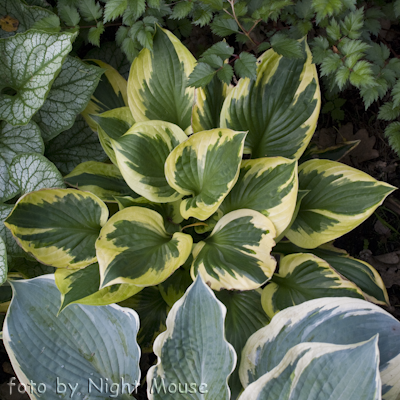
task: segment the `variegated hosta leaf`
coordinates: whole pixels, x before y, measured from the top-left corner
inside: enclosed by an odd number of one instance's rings
[[[346,345],[338,345],[323,343],[301,343],[290,349],[278,366],[258,379],[246,388],[238,400],[307,400],[311,398],[317,400],[340,400],[344,399],[361,400],[381,400],[381,381],[379,373],[379,360],[378,337],[374,336],[369,341]]]
[[[151,286],[159,284],[166,279],[185,262],[191,252],[192,244],[192,236],[179,232],[169,235],[165,230],[162,216],[153,210],[140,207],[128,207],[113,215],[101,231],[96,244],[97,257],[100,266],[101,282],[101,288],[119,283],[128,283],[140,286]]]
[[[169,309],[168,305],[164,300],[157,286],[152,286],[150,287],[146,287],[138,293],[130,298],[119,303],[120,306],[132,308],[134,310],[138,313],[140,320],[140,328],[137,337],[138,342],[143,352],[152,353],[154,341],[157,336],[166,329],[166,320]]]
[[[299,189],[310,191],[302,201],[297,217],[286,235],[289,240],[300,247],[313,248],[344,235],[356,227],[369,217],[374,211],[395,188],[387,183],[378,181],[361,171],[338,162],[314,159],[303,163],[299,168]]]
[[[7,277],[8,267],[6,246],[1,236],[0,237],[0,285],[1,285],[6,281]]]
[[[161,203],[177,201],[184,196],[179,193],[168,184],[164,171],[164,166],[168,156],[175,147],[186,140],[187,137],[183,130],[176,125],[163,121],[147,121],[145,122],[139,122],[132,126],[123,136],[116,140],[111,140],[119,168],[126,182],[133,190],[149,200]]]
[[[226,381],[236,365],[236,354],[233,346],[225,340],[224,321],[226,313],[226,307],[216,299],[214,293],[204,283],[199,276],[181,299],[177,301],[169,313],[167,320],[167,331],[158,336],[154,344],[154,352],[158,358],[158,363],[150,369],[147,375],[147,392],[150,400],[163,399],[178,399],[185,400],[190,397],[208,400],[228,400],[230,392]],[[164,384],[167,389],[166,393],[161,389]],[[195,393],[193,397],[187,393]]]
[[[153,42],[153,50],[143,49],[135,59],[132,64],[128,81],[128,96],[129,106],[136,122],[152,120],[160,120],[170,122],[177,125],[188,134],[191,129],[191,114],[194,98],[194,88],[187,87],[188,77],[194,68],[196,60],[183,44],[170,32],[161,28],[157,27]]]
[[[92,115],[91,117],[97,131],[101,145],[103,149],[113,163],[117,166],[117,162],[114,150],[111,141],[111,139],[117,140],[128,131],[135,122],[129,109],[129,107],[121,107],[107,111],[99,115]]]
[[[92,161],[88,161],[78,165],[71,173],[64,177],[65,182],[69,185],[94,194],[104,201],[111,202],[116,202],[114,196],[127,196],[138,197],[138,195],[131,190],[124,180],[118,168],[113,164],[109,164]]]
[[[242,132],[237,132],[227,129],[214,129],[212,130],[199,132],[191,136],[187,140],[176,147],[167,158],[165,165],[165,174],[169,185],[183,195],[191,195],[194,196],[183,200],[181,204],[181,215],[186,219],[192,216],[200,220],[204,220],[211,216],[217,209],[238,179],[240,164],[242,156],[243,145],[246,134]]]
[[[297,253],[286,256],[280,259],[279,268],[279,273],[273,275],[269,284],[263,289],[262,300],[262,307],[271,319],[278,312],[288,307],[300,304],[308,300],[324,297],[349,297],[364,298],[362,291],[352,282],[346,279],[335,271],[326,261],[312,254]]]
[[[12,234],[10,230],[5,227],[4,222],[13,209],[14,205],[10,204],[0,204],[0,236],[4,242],[6,247],[7,254],[19,257],[23,257],[25,253],[22,249],[17,243]]]
[[[306,148],[315,130],[319,113],[321,100],[316,68],[312,61],[312,56],[305,39],[301,43],[303,58],[286,58],[277,54],[271,48],[258,58],[257,79],[242,78],[234,89],[230,92],[225,101],[221,113],[221,127],[225,127],[240,131],[248,131],[245,144],[245,153],[250,153],[253,159],[268,156],[280,156],[298,159]]]
[[[323,149],[319,149],[316,143],[310,143],[308,147],[301,157],[299,161],[300,164],[304,162],[314,158],[331,160],[332,161],[339,161],[357,147],[361,140],[357,140],[353,141],[349,141],[332,146]]]
[[[302,342],[316,342],[338,344],[352,344],[368,340],[379,333],[380,371],[381,372],[383,400],[397,400],[400,393],[400,382],[398,378],[400,371],[400,322],[388,313],[375,305],[360,299],[339,297],[341,298],[322,298],[308,301],[299,305],[287,308],[274,316],[269,325],[260,330],[250,337],[242,353],[242,362],[240,368],[240,378],[244,387],[255,381],[278,365],[289,349]]]
[[[82,116],[78,115],[72,127],[47,143],[45,154],[47,158],[53,162],[63,175],[67,175],[79,164],[86,161],[105,161],[107,158],[99,141],[97,133],[91,130]]]
[[[247,209],[232,212],[221,218],[208,238],[196,244],[193,249],[194,261],[192,265],[191,273],[193,280],[198,274],[215,290],[226,289],[249,290],[257,288],[270,279],[275,270],[276,262],[270,253],[274,245],[275,229],[271,221],[259,212]]]
[[[116,303],[124,300],[139,292],[143,288],[128,284],[120,284],[112,286],[99,290],[100,284],[100,275],[98,262],[78,270],[57,269],[55,273],[55,281],[58,288],[61,293],[61,304],[59,312],[69,305],[75,303],[100,306]]]
[[[90,116],[91,115],[101,114],[107,111],[117,108],[128,106],[127,89],[127,81],[111,66],[99,60],[85,60],[86,63],[102,68],[105,71],[101,78],[99,83],[90,100],[87,106],[81,114],[83,115],[86,121],[93,130],[97,130],[97,126]]]
[[[140,381],[140,370],[139,366],[140,350],[136,342],[136,336],[139,326],[139,318],[134,311],[114,305],[98,307],[74,304],[63,311],[61,315],[57,316],[60,300],[60,294],[55,284],[53,274],[33,279],[12,282],[14,296],[7,314],[3,331],[3,340],[15,372],[20,382],[26,385],[27,391],[33,390],[32,399],[58,399],[69,396],[89,399],[106,400],[116,396],[122,400],[132,399],[128,393],[132,392]],[[37,386],[29,386],[33,381]],[[103,382],[102,390],[95,389],[100,387]],[[124,388],[123,383],[129,384]]]
[[[0,146],[1,150],[0,155],[0,202],[9,200],[19,193],[19,189],[10,179],[8,169],[14,157],[19,154],[22,153],[34,152],[43,154],[44,150],[44,145],[39,127],[34,122],[30,122],[24,126],[13,126],[3,121],[0,124]]]
[[[217,298],[227,307],[227,313],[225,321],[226,340],[233,345],[237,355],[237,365],[229,380],[229,384],[231,391],[231,400],[235,400],[243,389],[239,379],[239,368],[241,360],[241,354],[244,346],[249,337],[258,330],[265,326],[269,323],[269,319],[261,307],[261,289],[256,290],[240,292],[224,290],[216,293]]]
[[[10,177],[13,182],[19,188],[19,192],[23,195],[27,193],[47,188],[64,188],[65,186],[62,176],[53,163],[52,163],[43,156],[39,154],[31,153],[27,153],[16,156],[13,160],[9,168]]]
[[[43,105],[38,112],[34,115],[33,119],[39,126],[42,132],[43,137],[46,142],[57,136],[61,132],[72,127],[76,117],[85,108],[103,73],[103,70],[95,66],[86,64],[77,58],[68,56],[63,64],[59,74],[55,80]]]
[[[25,125],[43,104],[52,84],[60,69],[65,58],[72,48],[71,43],[76,35],[67,32],[50,34],[38,31],[28,31],[5,39],[0,39],[0,77],[0,119],[4,120],[13,125]]]
[[[386,288],[379,273],[367,262],[350,257],[345,250],[339,249],[330,244],[326,244],[311,250],[301,248],[287,241],[280,241],[274,249],[274,252],[285,255],[293,253],[311,253],[324,260],[329,264],[340,274],[358,286],[363,292],[366,299],[377,304],[385,305],[389,305],[389,300]]]
[[[254,160],[246,160],[242,161],[240,172],[238,180],[221,205],[220,210],[225,214],[231,211],[246,208],[252,209],[260,212],[269,218],[273,223],[276,229],[276,234],[280,235],[289,224],[296,205],[297,192],[298,188],[297,169],[297,162],[280,157],[273,157],[269,158],[262,158]]]
[[[102,226],[106,223],[108,216],[107,206],[93,194],[72,189],[46,189],[35,192],[28,193],[20,199],[4,223],[11,231],[22,248],[42,263],[61,268],[81,268],[96,261],[96,255],[94,245]]]

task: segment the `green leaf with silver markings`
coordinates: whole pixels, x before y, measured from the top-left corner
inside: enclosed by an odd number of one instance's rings
[[[312,56],[305,39],[300,42],[303,57],[294,59],[281,56],[271,49],[266,52],[258,58],[257,79],[242,78],[226,98],[221,113],[220,126],[240,131],[248,131],[245,144],[245,153],[250,153],[254,159],[267,156],[282,156],[288,158],[299,158],[306,148],[315,130],[319,113],[321,100],[316,68],[312,61]]]
[[[6,281],[7,277],[8,267],[6,246],[3,240],[0,235],[0,285],[1,285]]]
[[[186,219],[192,216],[200,220],[204,220],[211,216],[217,209],[238,179],[244,141],[246,134],[242,132],[237,132],[227,129],[212,129],[212,130],[195,133],[173,150],[168,157],[165,163],[165,174],[169,185],[178,192],[185,196],[189,195],[193,196],[183,200],[181,204],[181,215]]]
[[[276,261],[271,255],[271,250],[274,245],[275,228],[272,222],[262,214],[256,211],[248,209],[244,209],[231,212],[222,217],[218,222],[208,238],[196,244],[193,249],[194,261],[192,265],[191,274],[193,279],[198,275],[202,276],[203,280],[214,290],[226,289],[249,290],[258,288],[272,277],[276,266]]]
[[[100,266],[101,282],[101,288],[119,283],[128,283],[140,286],[151,286],[156,285],[167,279],[175,270],[185,262],[191,252],[192,244],[192,236],[179,232],[170,235],[166,232],[162,216],[155,211],[141,207],[128,207],[114,214],[101,231],[96,244],[97,257]]]
[[[174,190],[168,183],[164,173],[164,165],[169,155],[174,148],[181,143],[187,140],[187,136],[181,128],[174,124],[163,121],[148,121],[136,123],[123,136],[116,140],[111,140],[119,168],[127,184],[137,193],[151,201],[161,203],[178,201],[183,195]]]
[[[113,164],[109,164],[92,161],[88,161],[78,165],[71,173],[64,177],[65,182],[69,185],[78,189],[91,192],[100,198],[101,200],[109,202],[116,202],[114,195],[115,196],[126,196],[139,197],[136,193],[131,190],[124,180],[118,168]]]
[[[296,205],[296,201],[298,185],[297,172],[297,161],[286,159],[282,157],[271,157],[252,160],[246,160],[242,161],[240,172],[238,180],[221,205],[219,209],[225,214],[231,211],[246,208],[252,209],[260,212],[269,218],[273,223],[276,229],[276,234],[279,235],[284,231],[289,224]]]
[[[207,400],[224,400],[229,398],[228,378],[234,369],[236,362],[236,354],[232,345],[225,340],[224,322],[226,311],[225,306],[217,300],[211,289],[198,277],[182,298],[175,303],[168,315],[166,332],[158,336],[154,344],[154,352],[158,358],[158,363],[147,372],[147,392],[150,400],[163,399],[188,399],[188,394],[164,392],[156,388],[164,384],[168,387],[177,386],[186,383],[188,391],[195,390],[200,398]],[[183,354],[190,354],[190,357],[184,357]]]
[[[53,82],[60,70],[65,58],[72,48],[72,42],[77,34],[66,33],[52,34],[36,31],[29,31],[4,39],[0,39],[0,75],[0,118],[13,125],[25,125],[43,104]]]
[[[267,286],[263,289],[262,300],[262,305],[264,310],[270,318],[280,311],[288,307],[300,304],[308,300],[324,297],[347,297],[364,298],[362,291],[352,282],[346,279],[337,272],[324,260],[312,254],[296,253],[281,258],[279,265],[279,273],[274,274]]]
[[[384,182],[380,182],[363,172],[338,162],[317,159],[304,162],[299,168],[299,189],[310,191],[301,203],[299,212],[290,229],[286,234],[287,238],[296,245],[306,248],[313,248],[337,238],[347,233],[366,220],[395,188]]]
[[[153,39],[153,51],[144,48],[135,59],[132,64],[128,81],[128,96],[129,106],[136,122],[152,120],[160,120],[170,122],[177,125],[188,134],[191,130],[191,115],[194,98],[194,88],[187,87],[188,77],[194,68],[196,61],[189,51],[172,33],[157,26],[155,35]]]
[[[102,226],[106,223],[108,216],[108,208],[100,199],[91,193],[78,191],[73,189],[44,189],[36,192],[28,193],[19,200],[5,222],[6,227],[9,228],[21,247],[42,263],[61,268],[81,268],[96,262],[95,243]]]

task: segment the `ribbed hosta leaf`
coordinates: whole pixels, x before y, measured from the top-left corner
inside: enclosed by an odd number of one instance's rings
[[[246,160],[242,161],[240,172],[238,180],[221,205],[219,209],[225,214],[231,211],[246,208],[252,209],[260,212],[269,218],[273,223],[276,229],[277,236],[281,234],[289,224],[296,205],[297,191],[298,187],[297,170],[297,162],[280,157],[273,157],[269,158],[262,158],[255,160]]]
[[[29,31],[4,39],[0,39],[0,75],[0,118],[13,125],[25,125],[43,104],[53,82],[60,70],[64,59],[72,48],[71,43],[76,34],[68,33],[52,34],[36,31]]]
[[[246,388],[238,400],[307,400],[311,398],[317,400],[339,400],[343,399],[362,400],[381,400],[381,380],[379,374],[379,359],[378,338],[374,335],[369,341],[346,345],[336,345],[324,343],[302,343],[290,349],[279,365]]]
[[[262,307],[271,319],[278,312],[288,307],[300,304],[308,300],[324,297],[349,297],[364,298],[362,291],[352,282],[346,279],[335,271],[326,261],[311,254],[298,253],[285,256],[280,259],[279,268],[279,273],[273,275],[269,284],[263,289],[262,300]]]
[[[302,201],[298,215],[286,235],[290,241],[301,247],[308,248],[314,248],[322,244],[337,238],[352,230],[370,216],[374,211],[395,188],[384,182],[380,182],[363,172],[338,162],[317,159],[304,162],[299,168],[299,189],[310,191]]]
[[[7,277],[8,267],[6,246],[3,240],[0,235],[0,285],[2,285],[5,281]]]
[[[306,148],[315,130],[320,108],[320,93],[316,68],[312,61],[312,55],[304,39],[301,43],[303,57],[299,58],[286,58],[279,55],[271,49],[265,52],[258,60],[257,79],[242,78],[226,98],[222,109],[220,126],[240,131],[249,131],[245,144],[245,152],[251,154],[253,158],[280,156],[298,159]]]
[[[94,245],[102,226],[106,223],[108,216],[107,206],[98,198],[91,193],[78,191],[73,189],[45,189],[36,192],[28,193],[20,199],[7,219],[5,224],[12,232],[14,236],[23,249],[41,262],[52,266],[64,268],[81,268],[96,261],[96,255]]]
[[[260,213],[253,210],[245,209],[231,212],[220,219],[208,238],[196,244],[193,249],[193,261],[191,273],[193,279],[199,274],[203,279],[214,290],[226,289],[249,290],[257,288],[271,278],[276,266],[276,261],[270,254],[274,245],[275,229],[271,221]]]
[[[68,56],[63,64],[60,72],[55,80],[43,105],[38,112],[34,115],[33,119],[39,126],[42,132],[42,136],[46,142],[55,137],[64,130],[71,128],[75,121],[76,115],[84,110],[103,73],[102,69],[84,63],[80,60],[76,58]]]
[[[115,196],[127,196],[138,197],[138,195],[132,191],[126,183],[117,167],[113,164],[109,164],[92,161],[87,161],[77,166],[71,173],[64,177],[66,183],[81,190],[88,191],[94,194],[104,201],[111,202],[116,202],[114,195]]]
[[[33,279],[12,282],[14,296],[6,317],[3,333],[4,344],[18,378],[30,391],[29,381],[37,383],[35,393],[29,396],[33,399],[59,399],[71,396],[74,387],[74,395],[89,399],[105,400],[118,395],[118,399],[131,399],[128,393],[133,391],[140,381],[140,371],[139,366],[140,350],[136,342],[139,320],[137,315],[134,311],[114,305],[99,307],[95,307],[75,304],[65,309],[61,315],[56,317],[60,303],[60,294],[55,284],[53,274]],[[129,384],[123,390],[123,383]]]
[[[128,207],[113,215],[101,231],[99,238],[96,243],[96,248],[101,277],[101,288],[119,283],[129,283],[139,286],[149,286],[156,285],[166,279],[181,265],[185,262],[191,252],[192,242],[191,236],[180,232],[169,235],[165,229],[163,219],[160,214],[150,209],[139,207]]]
[[[225,340],[224,325],[226,310],[223,304],[218,301],[213,293],[202,280],[199,276],[185,294],[173,307],[167,317],[167,330],[158,337],[154,344],[154,352],[158,358],[158,363],[150,369],[147,375],[148,394],[149,400],[164,399],[177,399],[200,398],[206,400],[228,400],[230,392],[227,383],[228,378],[236,365],[236,354],[232,346]],[[165,394],[163,386],[167,389]]]
[[[342,298],[324,298],[312,300],[286,309],[275,315],[268,326],[260,330],[250,337],[242,353],[242,363],[240,367],[240,377],[242,384],[246,387],[277,366],[282,360],[289,349],[302,342],[330,343],[343,345],[357,343],[371,339],[374,335],[379,334],[380,369],[382,384],[383,400],[397,400],[400,393],[400,382],[398,378],[400,371],[400,322],[379,307],[363,300],[357,299],[340,297]]]
[[[170,32],[157,27],[155,36],[153,38],[153,51],[144,48],[134,60],[132,64],[128,81],[128,96],[129,106],[136,122],[151,120],[160,120],[170,122],[175,124],[188,133],[191,129],[191,114],[194,97],[194,88],[187,87],[187,79],[194,68],[196,60],[183,44]]]
[[[55,273],[55,281],[57,286],[61,293],[61,302],[60,311],[69,305],[75,303],[100,306],[120,302],[132,296],[143,289],[133,285],[127,284],[121,284],[110,286],[100,290],[100,275],[98,262],[81,269],[77,270],[57,269]]]
[[[192,216],[203,221],[215,212],[237,180],[241,161],[244,141],[246,133],[238,132],[227,129],[214,129],[212,130],[199,132],[191,136],[187,140],[176,147],[167,158],[165,165],[165,174],[169,185],[178,192],[185,196],[189,195],[194,196],[181,201],[181,215],[186,219]]]

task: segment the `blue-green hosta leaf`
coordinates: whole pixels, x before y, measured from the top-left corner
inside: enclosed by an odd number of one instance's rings
[[[0,202],[9,200],[19,193],[19,189],[10,179],[8,169],[14,157],[21,153],[35,152],[43,154],[44,150],[44,144],[42,139],[40,130],[34,122],[30,122],[24,126],[13,126],[3,121],[0,124],[0,146],[1,150],[0,155]]]
[[[25,253],[22,249],[17,243],[12,234],[10,230],[5,227],[4,222],[13,209],[14,205],[10,204],[0,204],[0,238],[4,241],[6,248],[7,254],[19,257],[23,257]]]
[[[113,215],[101,231],[96,244],[96,248],[101,277],[101,288],[119,283],[129,283],[139,286],[150,286],[159,284],[166,279],[185,262],[191,252],[192,242],[191,236],[180,232],[170,235],[166,232],[162,216],[155,211],[140,207],[128,207]]]
[[[70,128],[74,123],[76,116],[84,110],[101,77],[103,70],[95,66],[86,64],[79,59],[68,56],[63,64],[60,72],[55,80],[43,105],[38,112],[34,115],[33,119],[39,126],[42,132],[43,139],[47,142],[63,131]]]
[[[193,279],[199,274],[210,287],[215,290],[226,289],[249,290],[258,288],[272,277],[276,266],[276,261],[271,255],[271,250],[275,243],[273,239],[276,235],[275,228],[271,221],[259,212],[248,209],[244,209],[230,212],[220,219],[208,238],[196,244],[193,249],[194,261],[192,265],[191,274]]]
[[[43,156],[39,154],[31,153],[27,153],[16,156],[13,160],[9,168],[10,179],[18,186],[21,195],[42,189],[49,188],[65,188],[65,185],[62,176],[53,163],[52,163]]]
[[[156,33],[153,39],[153,51],[144,48],[135,59],[132,64],[128,81],[128,96],[129,106],[136,122],[151,120],[162,120],[176,124],[188,134],[191,129],[191,114],[194,97],[194,88],[186,87],[189,75],[193,71],[196,60],[183,44],[170,32],[157,27]]]
[[[45,154],[48,159],[53,162],[63,175],[67,175],[78,165],[86,161],[103,161],[107,158],[99,141],[98,135],[91,130],[82,116],[78,115],[75,122],[72,127],[47,143]]]
[[[326,261],[312,254],[297,253],[286,256],[280,259],[279,269],[279,273],[273,275],[269,284],[263,289],[262,300],[262,307],[271,319],[278,312],[288,307],[300,304],[308,300],[324,297],[349,297],[364,298],[362,291],[352,282],[346,279],[335,271]]]
[[[276,234],[279,235],[284,231],[289,224],[296,205],[297,191],[298,187],[297,170],[297,161],[286,159],[282,157],[272,157],[270,158],[262,158],[254,160],[246,160],[242,161],[240,172],[238,180],[221,205],[220,210],[225,214],[231,211],[246,208],[252,209],[260,212],[269,218],[273,223],[276,229]]]
[[[245,144],[245,152],[251,154],[254,159],[267,156],[280,156],[298,159],[306,148],[315,130],[320,108],[320,93],[316,68],[312,61],[311,53],[306,42],[301,41],[302,57],[294,59],[285,58],[279,55],[271,49],[265,52],[258,60],[257,79],[242,78],[234,89],[230,92],[225,101],[221,113],[220,126],[240,131],[248,131]]]
[[[33,279],[12,282],[14,296],[7,314],[3,331],[3,339],[12,364],[19,380],[28,387],[30,381],[37,383],[35,394],[30,395],[32,399],[59,399],[71,396],[74,387],[74,394],[87,399],[106,400],[117,395],[120,400],[132,399],[127,392],[132,392],[140,379],[140,371],[139,366],[140,350],[136,342],[136,336],[139,326],[139,318],[133,310],[125,309],[115,305],[96,307],[75,304],[65,309],[61,315],[57,317],[58,309],[60,305],[60,293],[55,285],[53,274]],[[122,382],[130,384],[123,389]],[[45,388],[45,394],[37,393]],[[99,389],[103,381],[103,390]],[[64,383],[65,395],[61,383]]]
[[[19,200],[5,222],[6,227],[10,229],[22,248],[41,262],[56,267],[77,269],[91,264],[96,261],[95,242],[102,226],[106,223],[108,216],[108,208],[99,198],[88,192],[83,192],[72,189],[45,189],[36,192],[28,193]]]
[[[299,168],[299,189],[310,191],[302,201],[297,217],[286,235],[289,240],[300,247],[313,248],[343,235],[353,229],[369,217],[374,211],[395,188],[384,182],[380,182],[363,172],[338,162],[317,159],[304,162]]]
[[[211,129],[213,130],[199,132],[191,136],[172,151],[165,162],[165,174],[169,185],[179,193],[194,196],[181,201],[181,215],[186,219],[192,216],[203,221],[215,212],[237,180],[241,161],[244,141],[246,134],[242,132],[236,132],[229,129]]]
[[[0,118],[13,125],[25,125],[43,104],[53,82],[60,70],[64,59],[71,50],[75,34],[68,33],[52,34],[36,31],[28,31],[5,39],[0,39],[0,75]]]
[[[110,286],[100,290],[100,275],[98,262],[78,270],[57,269],[55,273],[55,281],[58,288],[61,293],[61,304],[59,313],[69,305],[75,303],[100,306],[120,302],[130,297],[139,292],[143,288],[128,284],[121,284]]]
[[[236,354],[232,345],[225,340],[224,323],[226,312],[225,306],[216,299],[214,293],[204,283],[199,276],[181,299],[177,301],[169,313],[166,324],[167,331],[158,336],[154,344],[154,352],[158,358],[158,363],[150,369],[147,375],[148,396],[150,400],[163,399],[177,399],[184,400],[190,397],[208,400],[228,400],[230,392],[227,381],[236,364]],[[181,392],[167,389],[177,389],[179,384]],[[193,397],[187,393],[196,393]],[[162,386],[167,388],[165,393]]]
[[[164,165],[169,155],[174,148],[181,143],[187,140],[187,136],[183,130],[176,125],[163,121],[147,121],[137,123],[130,128],[123,136],[116,140],[111,140],[119,168],[126,182],[132,190],[151,201],[161,203],[177,201],[184,196],[179,193],[168,184],[164,171]]]
[[[360,299],[339,297],[340,298],[322,298],[308,301],[299,305],[287,308],[275,315],[268,326],[260,330],[250,337],[242,353],[242,363],[240,367],[240,378],[244,387],[255,381],[278,365],[289,349],[302,342],[330,343],[343,345],[356,343],[368,340],[379,333],[380,369],[382,385],[383,400],[396,400],[400,392],[400,382],[398,378],[400,371],[400,322],[388,313],[375,305]]]
[[[379,373],[379,360],[378,337],[374,336],[366,342],[344,345],[339,345],[323,343],[300,343],[289,350],[278,366],[273,369],[248,386],[238,400],[306,400],[311,398],[317,400],[339,400],[343,399],[362,400],[381,400],[381,381]]]
[[[65,182],[69,185],[78,189],[91,192],[100,198],[101,200],[109,202],[116,202],[114,195],[115,196],[127,196],[138,197],[138,195],[131,190],[124,180],[118,168],[113,164],[109,164],[92,161],[87,161],[77,166],[71,173],[64,177]]]
[[[8,268],[7,255],[6,246],[3,240],[0,235],[0,285],[1,285],[6,281],[7,277]]]

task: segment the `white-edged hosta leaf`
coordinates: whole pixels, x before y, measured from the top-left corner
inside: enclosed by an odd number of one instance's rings
[[[186,219],[192,216],[200,220],[204,220],[211,216],[217,209],[238,179],[244,141],[246,133],[233,131],[229,129],[214,129],[196,133],[191,136],[172,151],[165,162],[165,174],[169,185],[179,193],[194,196],[181,201],[181,215]]]
[[[118,168],[113,164],[109,164],[92,161],[88,161],[78,165],[71,173],[64,177],[65,182],[69,185],[78,189],[91,192],[100,198],[101,200],[109,202],[116,202],[114,196],[124,196],[139,197],[136,193],[131,190],[124,180]]]
[[[217,298],[226,306],[227,312],[225,322],[226,340],[233,345],[237,355],[237,365],[229,380],[229,384],[231,391],[231,400],[235,400],[238,396],[242,389],[242,386],[239,379],[239,368],[241,360],[241,356],[242,350],[249,337],[258,330],[269,324],[269,319],[265,313],[261,306],[261,289],[246,291],[241,292],[224,290],[216,293]]]
[[[230,212],[220,219],[208,238],[196,244],[193,249],[194,261],[192,265],[191,274],[193,279],[198,275],[202,276],[203,280],[215,290],[226,289],[249,290],[258,288],[272,277],[276,266],[276,261],[271,255],[271,250],[274,245],[275,227],[269,219],[259,212],[248,209],[243,209]]]
[[[141,207],[128,207],[114,214],[103,228],[96,243],[97,258],[100,266],[101,282],[101,288],[119,283],[129,283],[139,286],[150,286],[159,284],[170,276],[179,266],[183,265],[191,252],[192,244],[192,236],[179,232],[170,235],[166,232],[162,216],[155,211]]]
[[[23,195],[27,193],[47,188],[66,188],[61,174],[53,163],[52,163],[45,157],[39,154],[33,153],[23,153],[25,154],[18,155],[14,158],[9,168],[10,179],[19,187],[19,192]]]
[[[62,269],[60,268],[55,271],[55,281],[58,288],[61,293],[61,304],[59,313],[69,305],[76,303],[90,305],[101,306],[120,302],[130,297],[139,292],[143,288],[128,284],[119,284],[100,289],[100,275],[98,262],[81,269],[77,270]]]
[[[163,399],[177,399],[184,400],[188,399],[188,393],[194,390],[199,394],[195,397],[207,400],[228,400],[230,392],[227,382],[229,375],[233,372],[236,362],[236,354],[232,345],[227,342],[225,338],[224,320],[226,313],[226,307],[217,300],[211,289],[198,277],[194,283],[190,286],[183,297],[175,303],[168,315],[166,332],[158,336],[154,344],[154,352],[158,358],[157,364],[150,369],[147,375],[147,392],[150,400]],[[177,388],[186,382],[186,391],[173,393],[169,390],[165,392],[158,387]]]
[[[7,277],[8,268],[7,255],[6,246],[1,236],[0,237],[0,286],[6,281]]]
[[[140,381],[140,371],[139,367],[140,349],[136,342],[136,336],[139,326],[139,318],[135,312],[115,305],[96,307],[75,304],[65,309],[61,315],[57,317],[58,309],[60,305],[60,293],[55,285],[53,274],[32,279],[12,282],[14,295],[6,317],[3,333],[3,340],[15,372],[19,380],[28,387],[30,381],[37,383],[32,399],[59,399],[67,396],[61,392],[65,386],[65,393],[80,393],[81,398],[105,400],[115,396],[115,387],[112,383],[119,384],[118,399],[131,400],[129,393],[133,391]],[[97,390],[95,386],[99,387],[103,381],[103,390]],[[123,389],[122,380],[129,385]],[[105,391],[104,382],[108,382],[108,387]],[[44,386],[46,393],[40,394]]]
[[[194,88],[186,87],[189,75],[193,71],[196,61],[187,48],[170,32],[157,27],[153,42],[153,51],[144,48],[135,59],[132,64],[128,81],[128,96],[129,106],[136,122],[151,120],[161,120],[176,124],[185,132],[189,133],[191,122],[191,114],[194,97]]]
[[[245,153],[250,153],[253,159],[268,156],[280,156],[298,159],[306,148],[315,130],[320,108],[320,92],[316,68],[312,61],[312,55],[304,39],[301,43],[302,58],[291,59],[280,56],[271,49],[266,51],[258,60],[257,79],[242,78],[234,89],[230,92],[225,101],[221,113],[220,126],[240,131],[248,131],[245,144]]]
[[[6,248],[7,254],[19,257],[23,257],[25,253],[23,249],[18,245],[12,234],[10,230],[5,227],[4,222],[5,220],[11,212],[15,205],[9,204],[0,204],[0,238],[4,241]]]
[[[382,383],[382,398],[386,400],[397,400],[400,390],[400,382],[398,378],[400,371],[400,322],[388,313],[377,306],[364,300],[344,297],[334,298],[327,297],[308,301],[299,305],[287,308],[274,316],[269,325],[252,335],[249,339],[242,353],[242,363],[240,367],[240,378],[244,388],[278,365],[289,349],[302,342],[316,342],[346,345],[368,340],[379,333],[380,368]]]
[[[279,273],[274,274],[267,286],[263,289],[262,300],[262,307],[271,319],[278,312],[288,307],[300,304],[308,300],[324,297],[347,297],[364,298],[362,291],[352,282],[346,279],[335,271],[326,261],[312,254],[300,253],[296,253],[281,258],[279,264]]]
[[[344,399],[361,400],[380,400],[382,386],[379,371],[379,358],[378,339],[377,335],[367,341],[359,343],[344,345],[339,345],[323,343],[300,343],[289,350],[279,365],[261,377],[246,388],[238,400],[307,400],[311,398],[315,400],[340,400]]]
[[[179,193],[168,184],[164,171],[164,166],[168,156],[175,147],[186,140],[187,136],[183,130],[176,125],[163,121],[147,121],[134,124],[123,136],[116,140],[111,140],[119,168],[126,182],[132,190],[151,201],[161,203],[177,201],[184,196]]]
[[[273,223],[276,229],[277,236],[281,234],[289,224],[296,205],[297,192],[298,188],[297,169],[297,161],[286,159],[282,157],[271,157],[252,160],[246,160],[242,161],[239,177],[235,185],[229,193],[221,205],[220,210],[225,214],[231,211],[246,208],[252,209],[260,212],[269,218]]]
[[[77,58],[68,56],[63,64],[59,74],[55,80],[43,105],[37,113],[33,116],[33,120],[38,124],[42,132],[43,139],[47,142],[63,131],[70,128],[74,123],[76,116],[84,110],[101,77],[103,70],[95,66],[86,64]]]
[[[69,129],[63,132],[46,144],[46,149],[45,154],[48,159],[53,162],[63,175],[66,175],[74,169],[79,164],[86,161],[103,161],[107,158],[99,141],[98,135],[89,127],[82,116],[78,115],[73,126]]]
[[[72,48],[71,43],[76,34],[66,33],[52,34],[36,31],[28,31],[11,37],[0,40],[0,78],[0,118],[13,125],[25,125],[43,104],[52,84],[60,69],[65,58]]]
[[[35,192],[31,192],[20,198],[5,222],[6,227],[10,229],[22,248],[41,262],[56,267],[78,269],[96,262],[95,243],[101,228],[106,222],[109,214],[107,206],[97,197],[93,194],[72,189],[45,189]]]
[[[290,229],[286,234],[287,238],[296,245],[306,248],[313,248],[337,238],[350,231],[366,220],[395,188],[387,183],[378,181],[367,174],[359,170],[338,162],[314,159],[301,164],[299,168],[299,190],[310,190],[306,197],[302,200],[298,214]]]
[[[381,277],[374,267],[364,261],[350,257],[346,251],[335,247],[331,244],[325,244],[317,248],[310,250],[299,247],[287,241],[280,241],[274,249],[274,252],[284,255],[295,253],[311,253],[324,260],[329,264],[340,274],[358,286],[363,292],[366,299],[377,304],[385,305],[389,305],[389,300],[387,291]]]
[[[24,126],[13,126],[3,121],[0,124],[0,146],[1,150],[0,155],[0,202],[9,200],[19,193],[19,188],[10,179],[8,169],[14,157],[21,153],[35,152],[38,153],[43,154],[44,150],[44,145],[39,127],[34,122],[30,122]]]

